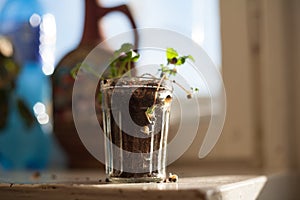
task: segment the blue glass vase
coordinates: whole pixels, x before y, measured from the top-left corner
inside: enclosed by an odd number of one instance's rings
[[[1,106],[8,111],[6,116],[0,116],[1,117],[6,117],[4,126],[0,128],[0,169],[43,169],[47,167],[51,148],[51,140],[50,135],[51,131],[51,115],[49,115],[49,107],[51,94],[50,81],[47,74],[51,73],[51,62],[47,62],[47,58],[51,57],[51,51],[48,47],[52,45],[51,40],[45,41],[45,27],[43,27],[43,9],[38,0],[7,0],[2,8],[0,12],[0,35],[7,37],[11,41],[13,48],[13,54],[11,57],[15,63],[19,66],[20,70],[15,80],[12,80],[14,86],[6,89],[7,104]],[[31,119],[33,123],[29,123],[27,118]],[[47,51],[48,55],[44,53],[42,53]],[[5,65],[0,67],[4,69]]]

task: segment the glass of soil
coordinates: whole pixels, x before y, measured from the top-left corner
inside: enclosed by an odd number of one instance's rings
[[[105,148],[106,174],[109,181],[114,182],[163,182],[166,178],[166,152],[172,94],[173,90],[171,81],[158,78],[134,77],[125,77],[118,79],[110,79],[101,81],[102,102],[103,122],[103,127],[105,138]]]

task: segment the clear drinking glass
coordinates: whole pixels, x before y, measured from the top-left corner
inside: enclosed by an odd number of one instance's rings
[[[128,78],[105,80],[101,81],[103,125],[105,140],[106,174],[108,179],[113,182],[160,182],[165,180],[166,176],[166,149],[169,126],[170,110],[173,89],[170,81],[156,78],[126,77]]]

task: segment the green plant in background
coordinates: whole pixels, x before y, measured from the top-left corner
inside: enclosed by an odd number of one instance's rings
[[[92,68],[86,64],[84,63],[79,63],[71,70],[71,74],[73,78],[76,78],[79,69],[81,68],[89,73],[90,73],[102,80],[106,78],[119,78],[123,76],[125,74],[129,76],[131,76],[131,75],[130,71],[132,67],[132,63],[137,62],[140,56],[138,53],[133,50],[133,45],[129,43],[124,43],[121,47],[121,48],[115,51],[114,52],[112,57],[110,60],[110,64],[108,74],[104,77],[100,77],[98,73]]]
[[[14,61],[13,56],[13,47],[11,43],[7,38],[0,36],[0,129],[5,128],[7,120],[9,113],[9,105],[11,100],[11,96],[15,95],[16,81],[20,72],[20,68],[18,64]],[[28,129],[33,125],[36,120],[33,114],[22,99],[16,96],[17,109],[20,115],[24,121]]]
[[[130,77],[131,77],[131,69],[133,64],[131,63],[137,62],[140,56],[138,53],[133,50],[133,45],[129,43],[123,43],[119,50],[114,51],[112,58],[110,60],[110,64],[108,72],[105,76],[101,76],[91,67],[85,63],[79,63],[71,70],[71,74],[74,79],[76,78],[77,74],[80,69],[84,70],[89,73],[95,76],[101,80],[108,78],[110,79],[113,78],[119,78],[123,76],[125,74]],[[101,102],[102,97],[102,93],[100,91],[96,96],[98,102]]]
[[[138,53],[133,50],[133,45],[129,43],[124,43],[121,47],[120,49],[115,51],[111,60],[110,69],[109,67],[110,72],[108,76],[108,78],[118,78],[124,75],[126,75],[131,76],[131,75],[130,71],[132,67],[132,63],[137,62],[140,56]]]

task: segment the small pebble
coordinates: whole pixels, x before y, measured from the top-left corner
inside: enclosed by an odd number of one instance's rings
[[[172,99],[173,98],[169,95],[165,98],[164,102],[167,104],[171,103]]]
[[[192,94],[188,94],[187,97],[189,99],[193,98],[192,97]]]
[[[55,174],[51,174],[51,179],[54,180],[56,179],[56,175]]]
[[[41,175],[39,171],[35,171],[32,175],[32,178],[35,179],[39,179]]]
[[[141,132],[146,133],[144,134],[149,135],[150,131],[148,126],[145,126],[141,127]]]
[[[169,182],[177,182],[178,180],[178,176],[175,174],[169,173],[169,179],[168,177]]]

